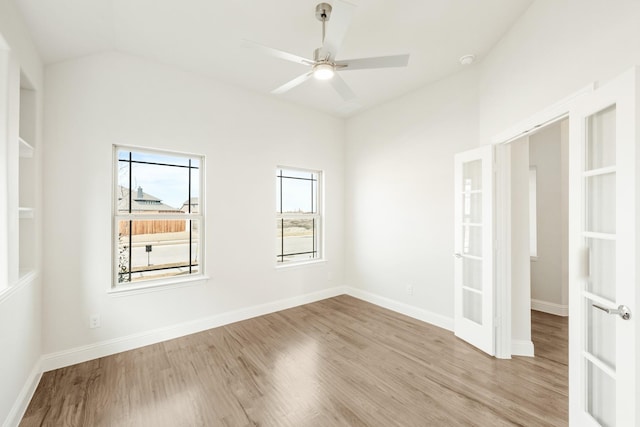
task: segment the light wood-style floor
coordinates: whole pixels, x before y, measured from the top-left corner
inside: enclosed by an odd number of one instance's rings
[[[20,426],[396,426],[511,425],[532,426],[567,425],[567,390],[566,319],[535,312],[533,335],[538,357],[500,360],[490,357],[454,337],[452,333],[347,296],[334,298],[210,330],[173,340],[45,373]]]

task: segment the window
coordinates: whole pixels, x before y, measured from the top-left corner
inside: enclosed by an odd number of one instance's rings
[[[121,289],[180,281],[187,277],[202,276],[203,240],[202,181],[204,164],[203,157],[164,152],[115,147],[114,231],[114,287]]]
[[[321,229],[322,225],[321,216],[321,199],[319,195],[321,191],[321,172],[286,168],[278,168],[276,175],[276,185],[277,189],[276,208],[277,217],[276,226],[277,235],[276,242],[276,259],[278,264],[301,262],[321,258]]]

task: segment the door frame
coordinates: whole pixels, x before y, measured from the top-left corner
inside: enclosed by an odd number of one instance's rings
[[[494,194],[495,200],[494,211],[495,261],[494,324],[496,328],[495,337],[496,349],[495,357],[503,359],[509,359],[514,355],[520,355],[512,350],[512,313],[511,298],[512,294],[511,267],[511,167],[509,152],[509,143],[513,142],[529,135],[544,127],[569,117],[571,106],[579,99],[593,92],[597,85],[593,83],[542,110],[491,138],[490,143],[495,146],[496,172]]]

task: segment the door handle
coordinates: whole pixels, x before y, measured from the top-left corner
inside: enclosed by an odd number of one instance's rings
[[[592,304],[592,306],[605,312],[608,314],[619,315],[624,320],[629,320],[631,316],[631,312],[629,308],[623,305],[619,305],[617,309],[606,308],[598,305],[596,304]]]
[[[453,255],[457,258],[462,258],[462,254],[458,253],[456,253]]]

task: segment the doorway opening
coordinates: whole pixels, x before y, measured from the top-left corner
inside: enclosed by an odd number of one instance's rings
[[[510,167],[510,249],[511,276],[511,355],[534,356],[536,343],[532,332],[547,316],[533,315],[531,311],[562,317],[568,317],[568,168],[569,120],[565,118],[537,129],[528,135],[508,143],[506,148]],[[568,335],[561,348],[568,349]],[[567,319],[557,319],[556,325],[562,325]],[[536,340],[541,341],[540,333]]]
[[[548,358],[566,366],[568,362],[568,280],[568,184],[569,120],[565,119],[544,127],[528,137],[529,151],[529,234],[530,260],[531,338],[536,356]]]

